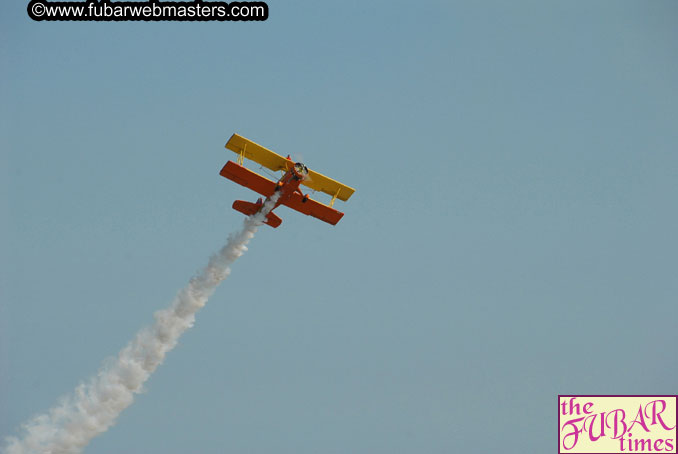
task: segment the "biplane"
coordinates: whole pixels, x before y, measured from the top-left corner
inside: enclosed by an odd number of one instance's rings
[[[256,214],[273,195],[278,193],[278,197],[272,210],[268,213],[264,223],[276,229],[283,220],[271,211],[279,206],[284,205],[302,213],[319,219],[335,226],[345,214],[333,208],[336,199],[347,201],[355,191],[354,189],[309,169],[302,162],[294,162],[288,154],[286,158],[237,134],[233,134],[226,144],[226,148],[238,154],[237,162],[228,161],[220,171],[220,175],[254,191],[267,199],[260,198],[254,203],[236,199],[232,205],[235,210],[249,216]],[[243,166],[244,158],[251,160],[270,170],[283,172],[282,176],[275,182]],[[299,188],[301,184],[312,190],[322,192],[332,197],[329,205],[313,200]]]

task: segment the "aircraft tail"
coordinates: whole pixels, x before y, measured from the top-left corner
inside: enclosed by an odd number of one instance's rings
[[[232,206],[235,210],[244,214],[248,216],[252,216],[260,210],[263,204],[260,198],[257,203],[255,203],[239,200],[234,201]],[[264,221],[264,223],[274,228],[276,228],[282,223],[282,219],[270,211]]]
[[[262,205],[260,204],[239,200],[235,200],[232,206],[234,209],[248,216],[255,214],[260,209]]]

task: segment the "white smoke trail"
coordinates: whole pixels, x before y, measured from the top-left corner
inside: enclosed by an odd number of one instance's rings
[[[196,312],[203,307],[220,282],[230,274],[230,265],[247,250],[246,246],[277,201],[277,193],[263,208],[260,212],[246,219],[242,229],[229,237],[225,246],[211,258],[206,268],[192,278],[187,286],[179,292],[171,306],[154,314],[155,321],[153,325],[141,330],[136,336],[118,355],[112,363],[106,366],[87,383],[79,385],[72,394],[46,413],[38,416],[23,426],[25,436],[21,439],[9,436],[3,454],[64,454],[79,453],[96,436],[111,427],[120,413],[134,401],[134,395],[140,392],[144,383],[162,362],[167,352],[173,349],[182,333],[194,324]]]

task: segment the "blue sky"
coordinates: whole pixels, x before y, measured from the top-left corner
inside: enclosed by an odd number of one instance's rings
[[[119,351],[174,295],[240,225],[243,217],[229,207],[234,199],[254,200],[257,196],[217,175],[222,165],[234,156],[222,146],[234,131],[282,154],[297,156],[311,168],[357,188],[336,228],[281,207],[282,227],[262,228],[212,299],[116,426],[90,443],[87,453],[121,452],[378,453],[409,452],[548,452],[556,445],[556,394],[676,394],[677,253],[678,139],[678,5],[674,2],[269,2],[270,16],[264,23],[38,23],[28,19],[24,1],[0,5],[0,181],[0,436],[16,434],[21,423],[50,407]]]

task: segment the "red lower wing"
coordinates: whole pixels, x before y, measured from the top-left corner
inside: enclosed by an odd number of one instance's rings
[[[220,172],[221,175],[264,196],[269,197],[275,192],[276,184],[272,181],[232,161],[228,161]],[[326,205],[310,199],[303,201],[303,196],[296,192],[289,198],[281,203],[302,213],[319,219],[333,225],[337,224],[344,214]],[[235,209],[242,212],[246,211],[239,210],[234,204]]]
[[[293,209],[302,213],[319,219],[335,226],[343,216],[345,214],[319,202],[307,198],[306,202],[303,202],[303,196],[295,192],[290,199],[283,201],[283,204]]]
[[[271,196],[275,190],[275,183],[272,181],[236,163],[229,160],[219,173],[221,175],[266,197]]]

